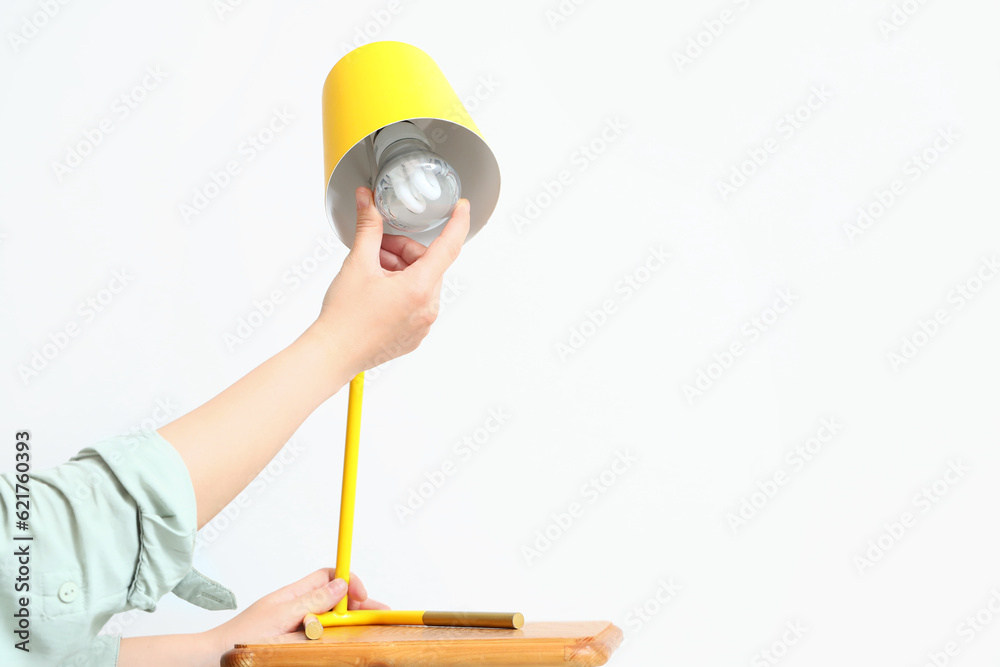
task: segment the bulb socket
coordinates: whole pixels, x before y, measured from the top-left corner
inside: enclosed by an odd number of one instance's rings
[[[375,159],[376,164],[381,165],[381,158],[387,148],[394,143],[400,140],[407,139],[414,139],[420,141],[429,147],[429,143],[425,134],[416,125],[409,121],[400,121],[389,125],[379,130],[373,139]]]

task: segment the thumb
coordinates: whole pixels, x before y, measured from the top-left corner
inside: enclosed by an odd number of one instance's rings
[[[319,614],[331,610],[347,594],[348,584],[342,579],[335,579],[300,596],[292,601],[294,616],[301,617],[308,613]]]
[[[383,219],[374,204],[372,191],[365,187],[360,187],[356,189],[357,219],[356,233],[351,253],[360,258],[368,259],[379,265],[379,250],[381,246],[383,226]]]

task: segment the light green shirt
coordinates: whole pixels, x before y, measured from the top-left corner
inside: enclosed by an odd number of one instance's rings
[[[96,635],[113,614],[136,608],[152,612],[159,598],[170,592],[205,609],[236,609],[234,593],[191,568],[197,527],[195,494],[187,469],[178,452],[154,430],[102,440],[54,469],[30,473],[27,531],[18,527],[18,494],[25,490],[17,485],[17,471],[0,474],[0,536],[3,552],[0,569],[0,666],[23,665],[109,667],[117,663],[120,637]],[[23,598],[28,602],[28,653],[15,647],[23,640],[18,635]],[[29,440],[33,452],[43,444]]]

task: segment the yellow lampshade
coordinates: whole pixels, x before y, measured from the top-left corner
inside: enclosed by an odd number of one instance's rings
[[[420,49],[402,42],[382,41],[365,45],[346,54],[330,71],[323,89],[323,126],[326,184],[326,209],[331,223],[339,237],[348,247],[353,245],[356,223],[354,190],[360,186],[373,187],[376,170],[370,137],[386,126],[402,121],[412,121],[426,136],[431,149],[452,166],[460,177],[463,197],[471,202],[470,239],[484,226],[494,211],[499,196],[500,176],[497,161],[468,112],[436,63]],[[439,234],[443,226],[425,231],[405,234],[427,245]],[[403,233],[386,225],[384,233]]]

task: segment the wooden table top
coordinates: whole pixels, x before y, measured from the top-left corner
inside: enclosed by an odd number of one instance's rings
[[[526,623],[520,630],[473,628],[410,626],[362,626],[326,628],[322,637],[309,641],[301,631],[253,643],[239,644],[222,656],[221,667],[452,667],[460,665],[478,665],[494,667],[547,667],[551,665],[593,667],[605,664],[622,640],[622,631],[608,621]]]

